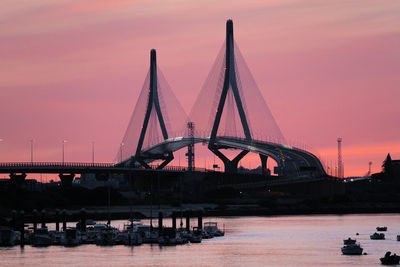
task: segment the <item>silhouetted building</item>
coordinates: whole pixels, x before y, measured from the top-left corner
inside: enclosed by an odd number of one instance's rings
[[[382,166],[383,169],[383,173],[392,178],[399,177],[400,177],[400,160],[392,160],[390,155],[389,152]]]
[[[388,154],[382,165],[382,171],[381,173],[377,173],[372,175],[372,178],[376,179],[389,180],[400,180],[400,160],[392,160],[392,159],[389,152]]]

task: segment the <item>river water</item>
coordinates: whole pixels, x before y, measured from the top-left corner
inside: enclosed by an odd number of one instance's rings
[[[400,242],[396,241],[396,235],[400,233],[400,215],[375,215],[355,215],[293,216],[247,217],[204,218],[204,221],[217,221],[221,226],[225,224],[226,236],[207,240],[199,244],[189,244],[173,247],[162,247],[145,244],[133,247],[124,246],[102,247],[94,245],[83,245],[72,248],[53,246],[45,248],[38,248],[26,246],[22,249],[18,246],[10,248],[0,248],[0,266],[140,266],[375,266],[381,265],[379,260],[388,250],[400,255]],[[342,240],[349,237],[357,238],[368,255],[356,256],[346,256],[341,254]],[[369,235],[375,232],[377,226],[387,226],[386,240],[370,240]],[[123,225],[124,221],[113,221],[113,225]],[[196,221],[192,219],[192,225],[196,225]]]

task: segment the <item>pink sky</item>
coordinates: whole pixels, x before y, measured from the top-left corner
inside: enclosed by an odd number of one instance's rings
[[[400,4],[399,0],[319,1],[313,0],[291,1],[150,1],[98,0],[94,1],[40,0],[3,0],[0,11],[0,126],[0,161],[30,161],[30,138],[35,140],[34,161],[61,161],[62,140],[66,139],[65,160],[91,162],[91,142],[95,141],[96,161],[105,162],[113,161],[148,70],[149,50],[156,47],[158,54],[158,63],[170,85],[188,113],[225,38],[225,20],[233,18],[235,38],[257,83],[286,139],[305,143],[321,156],[321,160],[335,163],[336,157],[336,140],[339,135],[343,138],[343,156],[345,164],[345,176],[366,174],[369,160],[373,162],[373,171],[379,171],[381,163],[389,151],[393,158],[400,158]],[[243,162],[243,166],[258,165],[251,156]],[[198,163],[202,168],[204,160],[199,158]]]

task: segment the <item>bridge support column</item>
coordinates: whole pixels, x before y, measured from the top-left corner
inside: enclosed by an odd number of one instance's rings
[[[64,188],[72,187],[72,182],[75,176],[76,175],[72,173],[70,174],[66,174],[60,173],[59,175],[63,189]]]
[[[261,162],[262,172],[262,174],[268,174],[267,169],[267,164],[268,156],[260,154],[259,154]]]
[[[230,160],[223,154],[217,149],[210,149],[211,151],[223,161],[226,174],[227,173],[237,173],[238,165],[239,161],[250,151],[244,150],[237,155],[233,160]]]

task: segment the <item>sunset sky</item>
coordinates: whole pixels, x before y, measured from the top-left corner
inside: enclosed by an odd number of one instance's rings
[[[280,0],[258,1],[199,1],[79,0],[2,0],[0,11],[0,140],[0,161],[30,161],[30,140],[34,138],[34,161],[61,161],[62,140],[67,140],[65,147],[65,161],[91,162],[91,141],[95,141],[95,157],[97,162],[113,162],[149,67],[149,51],[153,48],[157,49],[158,64],[174,92],[188,114],[225,38],[225,20],[234,19],[235,39],[251,71],[283,134],[288,141],[304,143],[324,161],[334,163],[337,159],[337,137],[343,137],[343,155],[346,176],[365,175],[370,160],[374,171],[380,171],[380,166],[389,151],[394,159],[400,159],[400,0],[355,0],[331,1],[314,0],[284,1]],[[242,163],[245,167],[258,165],[253,154]],[[198,167],[204,167],[205,159],[197,159]],[[181,151],[181,164],[184,157]]]

